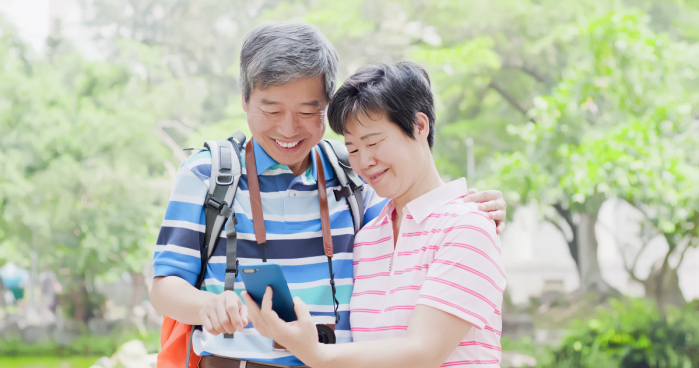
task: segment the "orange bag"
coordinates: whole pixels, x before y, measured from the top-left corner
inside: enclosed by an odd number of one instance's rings
[[[158,355],[157,362],[157,368],[182,368],[185,366],[187,351],[192,326],[176,321],[169,317],[165,316],[161,328],[161,350]],[[189,368],[197,368],[200,357],[194,353],[192,346],[190,349],[190,355]]]

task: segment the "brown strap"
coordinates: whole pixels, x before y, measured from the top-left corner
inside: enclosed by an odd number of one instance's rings
[[[316,160],[317,177],[318,187],[318,191],[320,210],[320,215],[324,250],[327,257],[333,257],[333,244],[332,240],[328,204],[327,193],[324,170],[319,152],[315,150]]]
[[[246,146],[246,156],[245,158],[249,192],[252,212],[252,217],[254,228],[255,237],[258,244],[262,244],[266,243],[266,233],[263,214],[261,197],[255,159],[252,139],[249,140]]]
[[[263,214],[262,205],[253,147],[252,139],[246,144],[246,157],[245,157],[249,191],[255,235],[258,244],[262,244],[266,242],[266,233]],[[318,193],[320,209],[320,215],[323,241],[323,245],[326,256],[333,257],[333,244],[332,240],[326,187],[324,170],[319,152],[315,150],[318,185]]]

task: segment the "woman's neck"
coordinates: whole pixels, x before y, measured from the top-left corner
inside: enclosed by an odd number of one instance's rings
[[[419,177],[402,196],[393,199],[398,220],[402,218],[402,213],[405,206],[412,201],[417,198],[439,187],[444,184],[431,157],[430,157],[423,166],[423,170],[417,172],[425,173]]]

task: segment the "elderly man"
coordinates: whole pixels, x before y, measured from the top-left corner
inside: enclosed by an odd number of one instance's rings
[[[300,23],[266,23],[256,28],[247,36],[241,51],[239,82],[252,140],[244,155],[254,154],[254,171],[249,163],[241,176],[233,206],[238,222],[229,221],[226,226],[235,226],[238,234],[238,258],[241,264],[261,262],[265,258],[282,266],[293,295],[302,297],[317,322],[332,323],[335,319],[328,264],[324,253],[317,177],[323,172],[328,189],[338,184],[327,158],[317,146],[326,131],[325,112],[335,88],[338,57],[332,46],[316,27]],[[244,290],[244,285],[236,283],[235,292],[224,290],[226,246],[218,246],[209,261],[201,290],[193,286],[201,269],[199,250],[203,240],[204,202],[209,186],[211,155],[207,150],[194,155],[180,166],[157,244],[153,264],[156,271],[150,301],[159,312],[185,324],[203,326],[192,335],[193,350],[201,357],[201,367],[220,367],[301,366],[303,362],[282,349],[274,349],[272,341],[263,337],[248,323],[247,312],[237,293]],[[340,322],[334,328],[338,343],[350,342],[349,305],[353,285],[352,264],[354,229],[346,200],[327,197],[331,217],[330,230],[334,251],[332,262]],[[266,242],[263,247],[256,243],[250,198],[254,193],[248,186],[251,175],[258,179],[266,232]],[[505,204],[499,191],[476,193],[466,200],[481,202],[503,229]],[[369,186],[364,186],[364,223],[368,223],[379,214],[385,203]],[[233,338],[225,338],[223,334],[236,332]]]

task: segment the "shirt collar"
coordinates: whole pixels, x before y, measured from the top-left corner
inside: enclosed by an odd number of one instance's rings
[[[316,158],[315,152],[317,151],[320,153],[321,161],[323,168],[325,179],[326,181],[330,180],[334,178],[334,173],[330,164],[328,160],[323,152],[319,146],[315,146],[311,152],[311,157],[312,161],[310,166],[311,174],[312,179],[317,183],[317,178],[318,178]]]
[[[460,178],[437,188],[415,199],[407,204],[406,207],[416,222],[420,223],[430,215],[449,202],[466,195],[468,190],[466,180],[465,178]]]
[[[260,175],[273,166],[279,164],[272,158],[270,157],[254,138],[253,142],[255,157],[256,168],[258,176]],[[315,146],[311,151],[311,158],[312,160],[310,168],[310,179],[312,178],[313,183],[317,183],[317,176],[316,163],[315,150],[319,150],[324,171],[326,181],[334,178],[334,173],[330,164],[325,156],[318,146]],[[280,165],[283,166],[288,169],[285,165]],[[308,174],[308,169],[305,173]]]
[[[395,209],[395,204],[393,200],[389,200],[383,208],[377,217],[379,223],[383,222],[385,218],[387,218],[391,219],[391,216]]]
[[[257,174],[258,176],[274,165],[279,164],[275,160],[271,158],[255,139],[253,139],[254,152]]]

